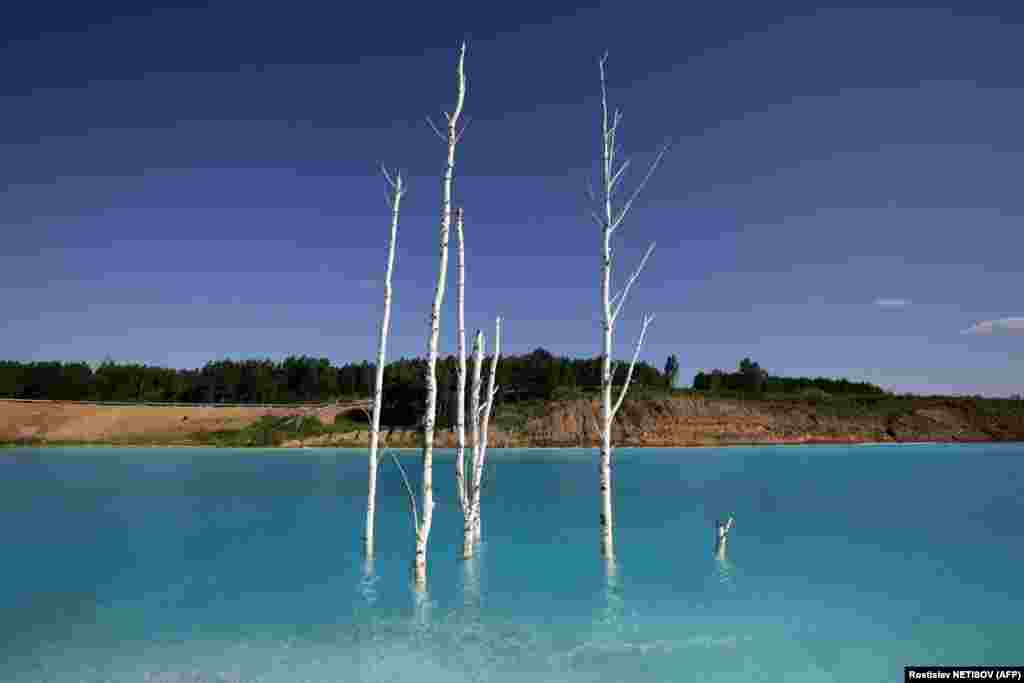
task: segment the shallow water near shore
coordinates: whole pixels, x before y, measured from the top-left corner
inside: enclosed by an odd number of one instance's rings
[[[492,450],[483,510],[484,545],[473,562],[458,560],[462,522],[454,499],[452,451],[442,451],[435,462],[436,505],[429,557],[429,594],[419,600],[409,585],[412,537],[408,500],[393,462],[381,460],[376,559],[368,568],[360,557],[366,474],[366,451],[326,449],[283,452],[191,449],[17,449],[0,451],[0,681],[288,681],[900,681],[903,666],[914,664],[1020,664],[1024,631],[1024,445],[809,446],[617,450],[614,467],[617,563],[611,568],[598,558],[596,453],[589,449]],[[737,517],[725,562],[713,559],[713,521],[732,513]],[[418,456],[401,453],[414,484],[419,479]]]

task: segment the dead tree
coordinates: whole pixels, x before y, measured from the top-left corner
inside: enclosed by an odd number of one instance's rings
[[[482,536],[481,527],[481,496],[483,485],[483,476],[487,453],[489,433],[489,422],[498,388],[495,383],[497,367],[500,355],[501,318],[497,317],[495,324],[494,352],[491,358],[486,398],[481,404],[482,371],[485,342],[483,332],[477,331],[474,344],[474,372],[471,399],[472,450],[471,463],[472,474],[468,492],[468,514],[464,516],[463,558],[470,558],[474,551],[474,545],[480,542]]]
[[[457,127],[464,103],[465,87],[464,63],[466,46],[463,42],[460,51],[457,69],[457,93],[456,106],[451,114],[446,113],[447,125],[447,136],[443,135],[431,124],[435,131],[447,143],[447,160],[442,182],[442,212],[440,226],[440,263],[436,287],[431,312],[428,340],[426,378],[427,396],[424,419],[422,455],[421,514],[416,524],[414,570],[414,580],[418,589],[423,590],[426,584],[426,554],[434,507],[432,481],[433,447],[437,402],[437,379],[436,372],[441,309],[444,297],[447,276],[449,233],[451,224],[452,194],[456,146],[462,133]]]
[[[458,346],[457,385],[457,444],[455,464],[456,487],[459,506],[463,516],[463,542],[462,557],[467,560],[473,556],[474,546],[480,539],[480,490],[482,486],[483,467],[486,457],[486,435],[495,392],[494,379],[500,348],[500,317],[496,322],[495,352],[492,361],[488,401],[481,407],[480,399],[484,343],[482,333],[478,331],[474,343],[474,376],[471,397],[471,420],[472,436],[469,476],[466,472],[466,439],[465,416],[466,372],[465,323],[464,307],[465,299],[465,260],[464,215],[461,208],[456,210],[455,218],[458,256],[457,267],[457,342]]]
[[[457,442],[455,462],[455,472],[457,499],[464,521],[464,537],[471,534],[471,515],[469,481],[466,476],[466,457],[465,402],[467,365],[466,360],[465,335],[465,253],[463,212],[460,207],[455,214],[457,241],[457,349],[456,430]],[[466,552],[466,545],[464,542],[463,557],[471,557]]]
[[[395,174],[394,181],[383,166],[382,171],[389,185],[388,198],[392,213],[387,262],[384,284],[384,307],[380,326],[373,405],[369,441],[368,492],[364,538],[364,556],[371,559],[374,554],[375,499],[378,467],[378,453],[383,392],[383,381],[386,356],[387,339],[389,330],[392,294],[392,280],[400,205],[406,189],[400,172]]]
[[[645,313],[625,381],[613,403],[614,366],[611,360],[614,328],[632,286],[640,274],[654,248],[654,243],[649,247],[635,270],[616,294],[611,295],[612,265],[611,238],[622,225],[632,205],[658,166],[667,150],[664,146],[651,164],[645,176],[625,202],[615,202],[617,187],[629,165],[628,159],[616,167],[616,136],[622,113],[617,108],[609,121],[605,72],[606,53],[599,62],[602,102],[602,120],[601,168],[602,192],[599,198],[590,193],[593,204],[591,214],[601,231],[602,244],[600,278],[600,298],[603,338],[602,348],[601,405],[599,483],[601,498],[600,526],[601,552],[603,558],[614,558],[611,462],[612,451],[611,436],[612,423],[626,396],[648,327],[654,317]]]
[[[715,520],[715,526],[716,534],[714,555],[717,560],[726,561],[726,554],[728,535],[734,525],[734,517],[730,515],[726,521]]]

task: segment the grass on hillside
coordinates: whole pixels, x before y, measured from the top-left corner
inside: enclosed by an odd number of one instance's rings
[[[192,437],[205,445],[217,447],[272,447],[289,440],[308,438],[325,434],[350,432],[367,428],[367,424],[353,419],[346,414],[338,414],[332,424],[326,426],[317,416],[293,416],[277,417],[266,415],[251,424],[239,429],[219,430],[199,433]]]

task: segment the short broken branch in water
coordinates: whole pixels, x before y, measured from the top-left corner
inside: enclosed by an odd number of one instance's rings
[[[715,555],[716,559],[723,560],[725,559],[728,536],[735,523],[734,517],[730,515],[726,522],[719,520],[715,521],[716,534],[715,549]]]

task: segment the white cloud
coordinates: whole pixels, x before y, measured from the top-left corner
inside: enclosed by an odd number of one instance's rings
[[[900,308],[908,306],[911,302],[909,300],[900,298],[879,298],[874,301],[875,305],[885,308]]]
[[[991,335],[992,334],[1024,334],[1024,317],[1009,317],[1000,319],[984,321],[978,323],[967,329],[962,331],[962,334]]]

